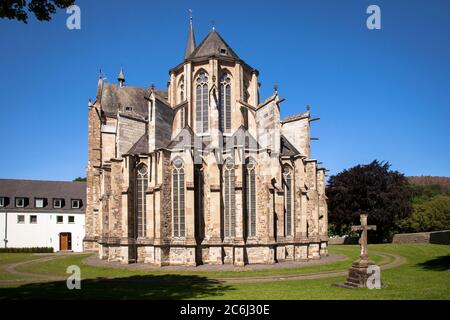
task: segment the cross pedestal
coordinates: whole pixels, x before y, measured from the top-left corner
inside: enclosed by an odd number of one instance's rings
[[[368,256],[367,239],[367,230],[376,230],[376,225],[367,225],[367,214],[361,214],[360,219],[361,225],[357,226],[352,226],[352,231],[361,231],[361,234],[359,242],[360,246],[360,256],[358,260],[354,262],[349,270],[349,274],[347,280],[344,285],[348,287],[357,288],[366,288],[368,278],[372,275],[368,271],[368,267],[375,264],[370,261]]]

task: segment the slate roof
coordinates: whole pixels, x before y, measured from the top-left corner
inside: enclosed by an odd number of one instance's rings
[[[149,152],[149,146],[148,137],[148,133],[145,133],[130,149],[127,153],[127,154],[134,155],[144,154]]]
[[[195,49],[196,48],[195,37],[192,24],[192,16],[190,19],[190,28],[187,42],[186,47],[184,58],[185,59],[189,57]]]
[[[306,111],[306,112],[294,115],[289,116],[284,118],[282,121],[284,124],[284,122],[288,122],[298,120],[309,117],[310,115],[310,111]]]
[[[145,98],[149,96],[150,91],[148,88],[132,86],[119,87],[118,84],[104,83],[101,98],[102,111],[109,116],[115,116],[118,111],[125,111],[125,107],[131,107],[132,109],[131,113],[144,118],[148,115],[148,103]],[[155,94],[161,99],[167,101],[168,96],[168,92],[164,90],[154,90]]]
[[[194,59],[208,57],[225,57],[239,60],[238,56],[219,34],[214,28],[205,38],[186,59]]]
[[[102,109],[105,113],[109,115],[113,115],[117,114],[117,111],[123,111],[127,107],[132,107],[132,112],[142,117],[147,116],[148,112],[148,105],[145,97],[148,91],[148,89],[142,87],[138,87],[126,86],[121,88],[116,84],[104,83],[102,92],[101,101]]]
[[[245,127],[241,125],[233,134],[231,137],[224,137],[224,143],[225,147],[229,147],[241,145],[245,145],[246,148],[255,149],[259,149],[260,147],[259,143],[257,141]]]
[[[0,179],[0,197],[7,197],[6,207],[0,207],[0,211],[17,212],[29,212],[33,211],[38,212],[65,212],[84,213],[86,201],[86,182],[56,181],[28,180],[5,179]],[[29,199],[25,203],[25,208],[15,208],[15,197],[23,197]],[[53,208],[53,198],[64,199],[63,207],[60,209]],[[81,209],[71,209],[71,199],[81,199]],[[35,208],[35,198],[42,198],[47,199],[44,203],[44,208]]]
[[[300,153],[289,141],[284,135],[281,135],[280,138],[280,155],[283,156],[292,156],[299,155]]]

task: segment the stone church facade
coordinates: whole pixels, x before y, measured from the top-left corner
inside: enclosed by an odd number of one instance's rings
[[[200,44],[196,45],[191,20],[190,29],[183,62],[170,70],[167,90],[127,86],[122,68],[116,84],[108,83],[100,76],[95,101],[88,104],[88,144],[86,230],[84,250],[98,252],[100,258],[124,263],[141,262],[162,266],[167,265],[230,264],[236,265],[317,259],[327,254],[327,211],[324,180],[325,172],[310,155],[310,113],[309,108],[302,113],[280,119],[280,99],[276,87],[273,95],[261,102],[259,95],[258,71],[242,60],[214,29],[206,37]]]

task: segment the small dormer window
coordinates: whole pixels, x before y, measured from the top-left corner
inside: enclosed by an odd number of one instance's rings
[[[20,198],[16,198],[15,201],[15,205],[17,208],[21,208],[25,207],[25,198],[21,197]]]
[[[35,208],[44,208],[45,203],[45,199],[43,198],[35,198]]]
[[[220,49],[220,54],[223,55],[227,55],[227,50],[223,48]]]
[[[79,209],[81,206],[81,200],[77,199],[72,199],[72,209]]]
[[[125,109],[126,112],[131,112],[133,109],[133,107],[129,106],[128,105]]]
[[[53,202],[53,207],[57,209],[58,209],[62,208],[63,204],[63,200],[61,199],[54,199]]]

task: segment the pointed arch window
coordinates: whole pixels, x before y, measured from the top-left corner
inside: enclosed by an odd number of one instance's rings
[[[185,189],[184,172],[184,168],[183,163],[181,159],[177,159],[173,161],[172,180],[172,193],[173,215],[173,237],[185,237]]]
[[[201,72],[198,76],[196,80],[196,133],[204,133],[208,132],[209,128],[209,112],[208,105],[209,107],[208,90],[208,77],[205,72]]]
[[[224,133],[231,133],[231,80],[230,76],[225,72],[220,79],[220,108],[219,112],[220,118],[220,131]]]
[[[179,101],[177,102],[179,103],[183,102],[185,98],[184,91],[184,79],[182,79],[184,78],[180,79],[178,89],[179,96],[178,97]]]
[[[289,166],[283,166],[283,181],[284,203],[284,209],[285,231],[285,236],[289,236],[292,235],[292,179],[291,170]]]
[[[137,237],[146,237],[146,198],[145,196],[148,183],[148,167],[142,163],[138,165],[136,172],[136,198],[137,232]]]
[[[246,162],[245,183],[246,200],[247,222],[247,233],[250,238],[256,236],[256,177],[255,173],[256,167],[256,163],[253,158],[247,158]]]
[[[224,208],[224,237],[235,237],[235,180],[234,163],[232,159],[228,159],[225,163],[224,170],[224,188],[223,192]]]

